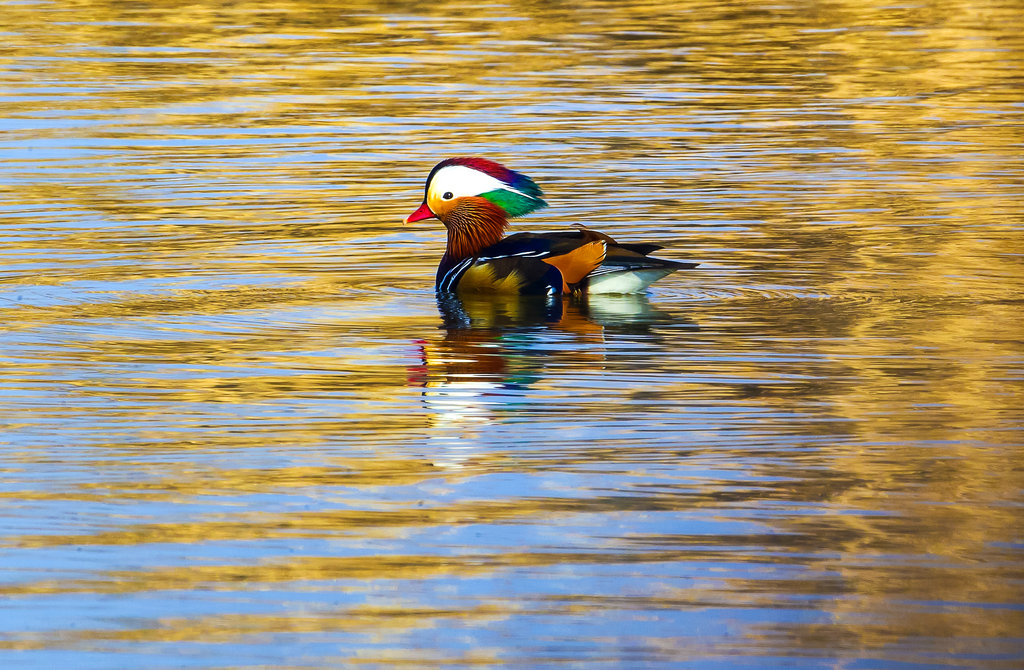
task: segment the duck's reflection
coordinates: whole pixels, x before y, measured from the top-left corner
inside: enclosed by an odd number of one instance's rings
[[[646,295],[552,296],[500,296],[460,297],[451,294],[438,296],[437,302],[444,326],[448,333],[475,330],[528,328],[542,326],[574,333],[581,327],[587,332],[599,331],[608,326],[637,331],[647,330],[652,324],[676,321],[670,314],[651,305]]]
[[[410,376],[410,383],[420,387],[432,426],[453,429],[433,432],[435,438],[464,445],[477,439],[476,427],[494,421],[497,416],[533,402],[549,402],[562,380],[571,383],[571,377],[581,377],[604,367],[608,356],[607,340],[610,335],[648,337],[654,324],[679,324],[681,319],[651,305],[645,295],[622,296],[554,297],[487,296],[480,298],[438,297],[444,333],[439,339],[419,341],[421,361]]]

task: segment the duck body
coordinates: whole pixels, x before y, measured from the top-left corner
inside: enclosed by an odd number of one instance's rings
[[[504,237],[509,218],[523,215],[546,206],[541,191],[531,179],[486,158],[448,158],[435,166],[427,178],[425,199],[418,209],[406,219],[406,223],[433,217],[439,218],[448,230],[447,248],[437,270],[435,288],[438,293],[560,294],[567,293],[639,293],[654,281],[677,270],[695,267],[696,263],[675,261],[648,256],[662,247],[656,244],[618,243],[607,235],[577,225],[574,230],[540,233],[518,233]]]

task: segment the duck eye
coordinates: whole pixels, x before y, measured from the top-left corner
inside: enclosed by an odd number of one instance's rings
[[[445,200],[449,200],[453,198],[453,193],[449,191],[446,191],[441,197]]]

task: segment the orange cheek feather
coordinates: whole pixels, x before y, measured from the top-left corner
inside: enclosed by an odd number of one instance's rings
[[[438,218],[443,220],[443,217],[456,206],[460,199],[460,198],[445,201],[436,197],[436,196],[429,199],[428,201],[430,208]]]

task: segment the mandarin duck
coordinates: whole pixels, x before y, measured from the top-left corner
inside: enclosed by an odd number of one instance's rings
[[[447,247],[437,270],[435,288],[439,294],[493,293],[532,294],[606,293],[621,294],[642,292],[653,282],[679,269],[692,268],[699,264],[649,257],[662,245],[642,243],[620,243],[605,234],[577,225],[575,230],[541,233],[519,233],[504,237],[509,218],[519,217],[546,206],[541,189],[528,177],[487,159],[472,157],[455,157],[440,161],[427,176],[423,203],[404,220],[405,224],[433,217],[440,219],[447,229]]]

